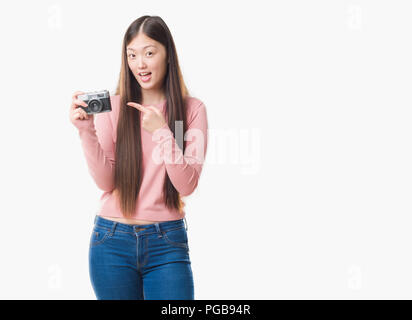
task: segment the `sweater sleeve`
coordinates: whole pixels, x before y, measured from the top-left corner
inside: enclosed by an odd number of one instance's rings
[[[172,183],[178,192],[183,196],[189,195],[194,191],[198,184],[207,150],[208,132],[208,123],[205,105],[202,103],[196,110],[188,123],[188,128],[184,135],[185,150],[184,154],[178,145],[167,123],[162,127],[153,132],[152,138],[157,144],[159,148],[160,160],[165,164],[167,173]]]
[[[92,121],[90,126],[79,129],[79,134],[83,151],[87,162],[89,172],[98,187],[99,188],[104,191],[112,191],[114,188],[115,146],[113,141],[112,132],[112,125],[110,121],[109,114],[105,112],[106,113],[94,114],[94,124]]]

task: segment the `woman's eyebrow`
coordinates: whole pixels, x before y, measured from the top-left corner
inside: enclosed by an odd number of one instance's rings
[[[144,49],[148,47],[156,47],[153,45],[148,45],[142,48],[143,49]],[[129,47],[128,49],[127,47],[127,50],[136,51],[134,48]]]

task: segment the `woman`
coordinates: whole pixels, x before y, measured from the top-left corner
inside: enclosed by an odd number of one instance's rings
[[[85,102],[76,97],[84,92],[74,92],[70,113],[70,120],[78,130],[89,171],[98,187],[103,190],[100,212],[96,215],[89,248],[89,267],[91,282],[97,299],[194,299],[194,287],[189,250],[184,204],[181,197],[190,195],[197,187],[207,149],[207,117],[205,105],[199,99],[189,96],[180,69],[173,39],[165,22],[159,16],[142,16],[129,26],[123,38],[121,69],[116,94],[110,97],[112,108],[111,112],[88,114],[79,106],[88,107]]]

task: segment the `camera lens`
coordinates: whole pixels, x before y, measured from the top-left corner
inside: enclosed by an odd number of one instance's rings
[[[90,111],[94,113],[97,113],[101,111],[102,107],[102,105],[100,101],[98,100],[91,100],[88,105],[89,105]]]

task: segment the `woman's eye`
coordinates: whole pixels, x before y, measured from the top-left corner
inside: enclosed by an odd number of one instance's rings
[[[132,58],[136,57],[135,56],[134,54],[129,54],[128,57],[131,58],[129,57],[134,56]],[[152,57],[153,53],[154,52],[147,52],[148,55],[150,53]]]

